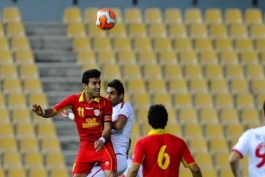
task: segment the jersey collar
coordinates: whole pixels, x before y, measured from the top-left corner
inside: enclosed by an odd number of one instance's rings
[[[164,129],[153,129],[155,130],[151,130],[148,134],[149,135],[160,134],[164,134],[169,133]]]
[[[85,96],[85,91],[83,91],[80,96],[79,98],[79,102],[84,102],[85,98],[84,94]],[[100,97],[96,97],[96,99],[95,97],[93,101],[97,101],[95,102],[99,103]]]

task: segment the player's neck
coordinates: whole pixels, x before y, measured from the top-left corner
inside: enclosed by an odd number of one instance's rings
[[[88,103],[91,103],[95,98],[95,97],[87,93],[85,93],[85,98]]]

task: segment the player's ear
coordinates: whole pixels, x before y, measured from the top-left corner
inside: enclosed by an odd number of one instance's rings
[[[124,94],[120,94],[119,97],[119,99],[124,99]]]
[[[87,84],[84,84],[83,82],[82,86],[85,90],[87,88]]]

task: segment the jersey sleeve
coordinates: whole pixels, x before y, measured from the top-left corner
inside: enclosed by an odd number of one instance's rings
[[[183,142],[183,151],[182,158],[182,162],[185,167],[189,167],[187,166],[194,164],[195,162],[194,158],[192,156],[188,147],[184,141]]]
[[[60,112],[62,110],[66,109],[70,109],[72,108],[73,96],[71,95],[67,97],[61,101],[57,104],[52,107],[58,112]]]
[[[112,122],[112,104],[110,100],[105,99],[105,111],[104,118],[104,122]]]
[[[132,162],[135,163],[141,164],[143,160],[145,155],[144,154],[144,150],[143,148],[141,139],[137,141],[134,149],[133,159]]]
[[[249,149],[249,137],[251,133],[251,130],[247,130],[249,131],[244,132],[241,136],[236,144],[232,149],[232,151],[236,151],[241,157],[241,158],[245,156],[248,153]]]
[[[122,115],[128,119],[130,114],[131,114],[131,110],[129,105],[127,103],[123,103],[125,104],[121,105],[121,107],[119,111],[119,115],[118,116]]]

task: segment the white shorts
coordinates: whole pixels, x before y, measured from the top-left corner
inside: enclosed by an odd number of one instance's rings
[[[127,157],[126,155],[116,154],[117,162],[117,174],[118,176],[124,173],[127,168]],[[102,170],[100,166],[94,166],[91,171],[91,173],[89,173],[87,177],[105,177],[105,173],[104,170]]]

